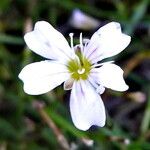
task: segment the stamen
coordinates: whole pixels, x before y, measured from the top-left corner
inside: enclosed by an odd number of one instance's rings
[[[81,68],[83,69],[79,69],[78,72],[77,70],[78,74],[83,74],[85,72],[85,68]]]
[[[83,38],[83,43],[85,47],[87,46],[90,40],[85,38],[84,40]]]
[[[69,34],[70,38],[71,42],[70,40],[71,48],[73,50],[74,50],[73,45],[73,35],[75,34],[71,33]]]
[[[80,43],[81,51],[83,51],[83,44],[82,33],[80,33]]]

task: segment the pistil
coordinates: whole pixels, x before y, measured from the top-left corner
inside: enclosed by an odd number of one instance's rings
[[[85,72],[85,68],[81,68],[83,69],[78,69],[77,73],[78,71],[78,74],[83,74]]]
[[[70,46],[71,44],[71,49],[75,50],[76,56],[76,58],[74,59],[72,59],[68,62],[67,66],[68,70],[70,73],[73,80],[80,80],[78,79],[86,80],[88,78],[91,68],[92,64],[91,66],[90,60],[89,62],[88,59],[83,55],[83,51],[84,47],[82,37],[82,32],[80,35],[80,45],[73,47],[73,33],[71,33],[69,34],[71,42]]]

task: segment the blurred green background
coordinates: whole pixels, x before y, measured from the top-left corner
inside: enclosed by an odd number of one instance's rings
[[[0,150],[58,150],[64,149],[77,150],[150,150],[150,1],[148,0],[0,0]],[[100,27],[108,22],[115,21],[121,23],[123,32],[129,34],[132,38],[131,44],[119,55],[114,57],[116,63],[123,68],[125,79],[130,88],[125,93],[117,92],[107,89],[102,96],[106,109],[107,115],[107,121],[106,126],[102,128],[92,127],[87,132],[82,132],[74,127],[70,116],[68,103],[69,99],[70,91],[64,91],[62,85],[50,92],[40,96],[31,96],[24,93],[23,88],[23,84],[18,78],[18,74],[25,65],[35,61],[43,60],[43,58],[28,50],[24,42],[23,37],[25,32],[32,30],[34,23],[40,20],[44,20],[49,22],[56,28],[65,35],[69,41],[68,34],[73,31],[78,42],[79,33],[82,32],[84,37],[89,38]],[[78,17],[74,17],[77,10],[80,12]],[[79,19],[81,14],[82,19]]]

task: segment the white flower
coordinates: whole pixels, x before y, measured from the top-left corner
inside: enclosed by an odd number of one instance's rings
[[[19,75],[19,77],[24,83],[24,91],[29,94],[34,95],[42,94],[47,92],[53,89],[64,82],[64,89],[67,90],[72,89],[71,93],[70,104],[70,110],[73,122],[77,128],[83,130],[87,130],[93,125],[104,126],[106,118],[104,105],[101,98],[99,94],[103,93],[106,87],[115,90],[120,91],[124,91],[128,89],[128,87],[125,82],[123,78],[123,70],[118,66],[110,62],[99,64],[97,62],[105,58],[113,56],[119,53],[129,45],[131,39],[130,36],[126,35],[121,32],[121,28],[119,23],[113,22],[109,23],[101,28],[96,32],[92,36],[88,43],[83,44],[82,39],[82,34],[80,34],[80,44],[76,46],[73,46],[73,34],[70,34],[71,40],[71,48],[68,44],[66,40],[62,34],[56,30],[48,23],[44,21],[41,21],[36,23],[33,31],[28,33],[24,36],[25,41],[29,48],[36,53],[50,60],[47,60],[33,63],[25,66]]]

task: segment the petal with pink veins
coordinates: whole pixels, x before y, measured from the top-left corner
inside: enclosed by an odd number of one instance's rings
[[[101,127],[105,125],[105,122],[106,118],[104,105],[101,98],[95,90],[93,86],[87,81],[79,80],[81,81],[78,81],[74,82],[73,87],[71,92],[70,105],[70,109],[73,122],[76,127],[81,130],[87,130],[93,125],[101,126]]]

